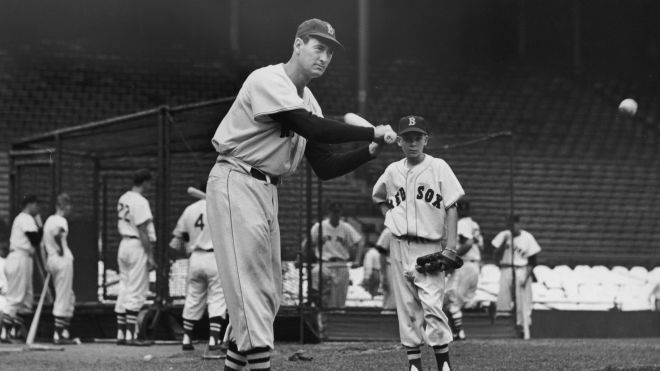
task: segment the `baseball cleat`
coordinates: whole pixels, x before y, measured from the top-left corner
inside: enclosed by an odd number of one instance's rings
[[[185,351],[193,351],[195,349],[192,343],[184,343],[186,344],[182,344],[182,350]]]
[[[459,340],[466,340],[467,338],[465,333],[463,329],[461,329],[457,334],[456,339]]]

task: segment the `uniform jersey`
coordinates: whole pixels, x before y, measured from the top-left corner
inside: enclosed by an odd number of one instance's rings
[[[375,184],[372,195],[374,201],[378,203],[387,202],[390,208],[385,217],[385,226],[396,236],[402,236],[406,235],[420,237],[432,240],[439,240],[446,236],[445,227],[446,208],[452,206],[464,193],[463,189],[449,165],[443,160],[426,154],[424,160],[412,168],[408,168],[406,158],[389,165]]]
[[[541,251],[541,248],[531,233],[524,230],[521,230],[520,234],[514,238],[514,245],[513,264],[517,266],[524,266],[528,264],[528,257],[536,254]],[[509,230],[499,232],[491,243],[496,248],[500,248],[504,245],[507,246],[504,252],[500,263],[504,265],[511,265],[512,258],[511,255],[511,249],[507,247],[510,245],[511,235]]]
[[[13,221],[10,237],[10,250],[21,250],[30,253],[30,254],[34,252],[34,248],[31,243],[26,234],[26,232],[38,232],[39,228],[34,217],[25,212],[20,212]]]
[[[132,237],[139,237],[138,227],[146,222],[149,222],[148,229],[149,241],[156,241],[155,229],[152,222],[153,218],[150,208],[148,200],[139,193],[131,190],[126,192],[119,198],[117,207],[118,215],[118,231],[121,236]]]
[[[296,87],[286,73],[282,63],[257,69],[248,76],[240,90],[233,104],[215,132],[212,142],[218,153],[256,168],[272,176],[283,176],[291,174],[295,171],[304,154],[306,139],[295,133],[291,132],[282,138],[282,125],[270,118],[270,114],[297,109],[304,109],[322,118],[322,111],[311,91],[305,86],[302,97],[298,95]]]
[[[458,226],[457,230],[459,235],[463,235],[467,238],[472,238],[474,243],[469,251],[461,257],[464,260],[472,260],[481,261],[481,252],[480,247],[483,246],[483,237],[481,234],[480,227],[471,217],[465,217],[458,220]]]
[[[332,226],[327,218],[326,220],[323,220],[322,229],[323,249],[322,260],[326,261],[335,258],[333,259],[350,260],[350,253],[348,248],[361,241],[363,237],[348,223],[340,220],[337,227]],[[315,223],[311,230],[311,237],[315,246],[318,239],[318,223]]]
[[[74,258],[68,246],[67,238],[68,234],[68,223],[66,219],[59,215],[55,214],[48,217],[44,225],[43,242],[47,253],[49,257],[54,256],[59,256],[60,247],[57,243],[55,237],[62,232],[60,241],[62,248],[63,256],[69,258]]]
[[[206,250],[212,250],[213,248],[210,234],[208,230],[208,224],[206,216],[206,200],[200,200],[185,208],[179,219],[173,232],[173,235],[177,237],[182,237],[184,232],[189,234],[189,240],[186,244],[186,251],[189,253],[197,249]]]

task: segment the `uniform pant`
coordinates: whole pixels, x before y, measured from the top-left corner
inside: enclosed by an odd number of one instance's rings
[[[466,261],[463,266],[452,273],[447,280],[447,284],[446,301],[452,313],[459,311],[467,304],[472,303],[477,291],[480,267],[478,262],[468,262]]]
[[[406,347],[413,348],[418,347],[426,343],[431,346],[438,346],[450,343],[453,339],[452,332],[448,324],[448,320],[442,309],[445,290],[445,273],[440,271],[431,273],[420,273],[415,270],[416,259],[420,256],[440,251],[442,246],[438,243],[419,243],[393,239],[390,246],[390,256],[391,266],[394,277],[394,288],[401,343]]]
[[[514,286],[513,282],[512,271],[512,267],[501,267],[500,287],[498,296],[497,307],[498,311],[510,311],[513,307],[513,300],[512,293],[515,285],[515,293],[517,307],[516,314],[516,324],[522,326],[523,324],[523,316],[527,316],[527,323],[531,326],[532,302],[532,292],[531,279],[527,280],[526,284],[522,285],[527,275],[527,267],[516,267],[516,282]]]
[[[75,302],[75,297],[72,286],[73,284],[73,258],[62,256],[48,256],[46,267],[51,275],[55,289],[55,300],[53,306],[52,314],[57,317],[73,317]]]
[[[194,251],[191,255],[189,261],[189,269],[187,282],[186,297],[183,312],[183,318],[190,320],[197,321],[203,316],[205,308],[208,306],[209,317],[226,317],[227,310],[221,282],[216,261],[212,252],[200,251]]]
[[[344,308],[345,306],[350,280],[350,274],[347,262],[323,262],[323,275],[322,273],[323,282],[322,291],[323,289],[322,298],[323,308]],[[312,270],[312,288],[318,292],[319,272],[319,268],[317,264]]]
[[[394,287],[395,283],[394,276],[391,266],[391,262],[387,262],[387,271],[382,280],[387,281],[387,285],[383,289],[383,300],[382,309],[387,310],[391,310],[396,308],[396,304],[394,292]]]
[[[236,343],[239,352],[245,352],[257,348],[274,348],[273,323],[281,302],[282,294],[282,278],[280,240],[280,232],[278,220],[278,195],[276,186],[254,178],[243,170],[226,163],[216,163],[210,174],[207,187],[207,215],[216,258],[229,314],[230,332],[226,337]]]
[[[120,243],[118,253],[118,264],[120,280],[118,296],[115,308],[115,312],[121,314],[130,311],[136,312],[140,310],[144,304],[147,298],[149,286],[149,282],[147,262],[148,260],[147,255],[139,239],[130,238],[123,238]]]
[[[6,296],[7,303],[6,308],[6,314],[13,318],[18,314],[27,314],[32,312],[33,302],[33,259],[30,254],[21,250],[10,251],[5,263],[5,273],[7,281]]]

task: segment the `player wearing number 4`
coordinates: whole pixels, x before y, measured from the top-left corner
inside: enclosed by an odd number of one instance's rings
[[[155,267],[152,245],[156,243],[156,237],[153,219],[148,200],[143,196],[150,186],[151,176],[148,170],[142,169],[135,172],[133,176],[133,187],[119,198],[117,207],[118,213],[118,231],[121,237],[118,251],[119,285],[119,291],[115,307],[118,328],[117,345],[147,345],[144,341],[137,340],[137,317],[138,313],[146,301],[149,287],[149,270]]]
[[[182,343],[183,351],[194,350],[192,342],[192,333],[196,322],[200,320],[204,313],[205,308],[208,308],[209,316],[209,334],[208,351],[221,353],[222,331],[228,322],[226,305],[217,266],[213,252],[213,246],[208,228],[206,213],[206,199],[200,199],[186,208],[181,215],[173,232],[173,238],[170,243],[170,247],[177,251],[185,250],[189,257],[189,268],[187,280],[186,298],[183,310],[183,321],[184,335]],[[206,181],[203,181],[199,189],[206,190]]]
[[[421,116],[407,116],[400,119],[397,144],[402,148],[405,158],[389,165],[373,187],[373,199],[379,206],[385,217],[385,225],[394,236],[390,243],[390,256],[401,343],[406,348],[410,371],[422,370],[420,346],[427,342],[434,349],[438,370],[445,371],[450,370],[448,347],[453,337],[447,318],[442,309],[445,290],[445,268],[460,267],[461,259],[456,257],[457,239],[457,216],[456,203],[465,193],[447,162],[424,153],[424,149],[428,142],[427,122]],[[419,266],[419,257],[440,252],[444,260],[441,269],[426,270]]]

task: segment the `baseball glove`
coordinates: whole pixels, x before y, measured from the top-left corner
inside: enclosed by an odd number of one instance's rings
[[[416,263],[416,270],[421,273],[431,273],[439,271],[451,271],[460,268],[463,264],[463,260],[453,251],[446,249],[440,252],[425,255],[417,258]]]

